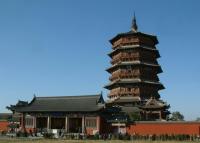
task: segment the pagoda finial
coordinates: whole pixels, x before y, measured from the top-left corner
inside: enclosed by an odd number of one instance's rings
[[[132,24],[131,29],[133,32],[137,32],[138,27],[136,22],[136,18],[135,13],[134,11],[134,17],[132,21]]]

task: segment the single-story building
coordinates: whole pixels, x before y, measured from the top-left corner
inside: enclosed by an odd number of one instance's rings
[[[103,98],[101,94],[96,95],[74,96],[67,96],[45,97],[34,97],[30,103],[22,101],[18,101],[17,105],[12,105],[7,108],[14,112],[21,113],[21,129],[28,132],[32,130],[32,132],[36,130],[42,132],[46,132],[44,131],[51,132],[55,129],[60,130],[67,133],[85,133],[90,134],[101,133],[105,129],[101,126],[104,124],[104,120],[101,115],[105,108],[105,103]]]

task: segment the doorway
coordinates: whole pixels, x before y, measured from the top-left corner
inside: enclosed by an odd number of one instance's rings
[[[36,120],[36,128],[42,130],[42,129],[46,129],[47,127],[47,117],[37,117]]]
[[[69,118],[69,132],[72,133],[81,133],[82,131],[82,118]]]
[[[51,120],[51,129],[65,129],[65,118],[63,117],[64,118],[52,117]]]

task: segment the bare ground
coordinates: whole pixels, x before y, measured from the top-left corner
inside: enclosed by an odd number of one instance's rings
[[[181,142],[177,141],[135,141],[137,140],[132,141],[128,141],[114,140],[105,140],[107,141],[101,140],[60,140],[54,139],[56,140],[52,139],[51,140],[45,139],[34,140],[26,139],[0,139],[0,143],[161,143],[159,142],[168,143],[192,143],[188,141],[187,142],[185,141]]]

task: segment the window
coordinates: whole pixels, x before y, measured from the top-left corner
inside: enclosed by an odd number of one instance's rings
[[[130,58],[132,54],[131,50],[130,52],[129,50],[127,53],[129,57]]]
[[[29,116],[25,118],[25,126],[28,127],[33,127],[34,126],[34,122],[33,117]]]
[[[127,67],[128,70],[132,70],[132,68],[129,64]]]
[[[96,118],[86,118],[86,122],[84,123],[86,123],[86,127],[89,127],[96,128],[97,124],[96,122],[97,122]]]
[[[130,91],[131,93],[131,88],[127,88],[129,93]]]

